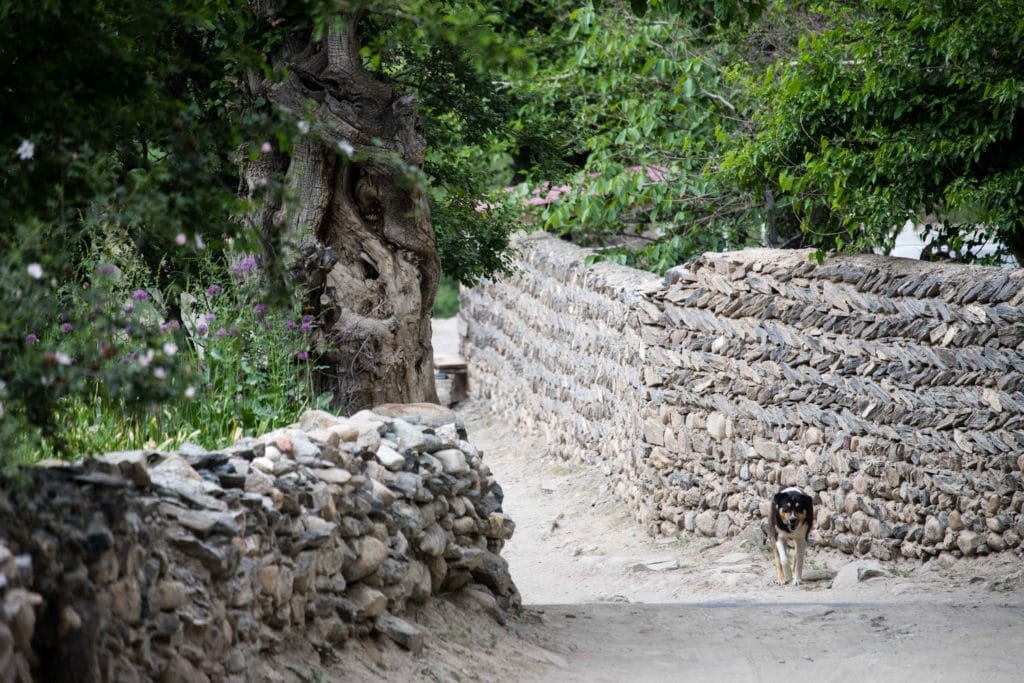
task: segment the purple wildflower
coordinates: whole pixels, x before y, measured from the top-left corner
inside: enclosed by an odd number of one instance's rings
[[[220,338],[224,337],[229,336],[228,331],[222,327],[217,329],[215,333],[215,337]]]
[[[149,293],[142,289],[138,289],[132,294],[132,298],[137,301],[145,301],[150,299],[151,297]]]
[[[262,319],[268,311],[268,306],[263,303],[259,303],[254,306],[253,310],[255,315],[258,319]]]
[[[133,303],[129,301],[124,305],[123,310],[126,314],[131,314],[134,310],[134,305]]]
[[[298,326],[296,322],[291,320],[288,320],[285,325],[288,330],[293,330],[297,328]]]
[[[30,346],[36,343],[39,339],[37,335],[32,332],[25,337],[25,341],[26,345]]]
[[[214,313],[210,312],[203,315],[203,321],[207,323],[211,323],[216,320],[217,316]]]
[[[205,336],[208,331],[208,325],[204,322],[200,322],[196,327],[196,334],[199,336]]]
[[[216,284],[213,284],[208,287],[206,291],[210,297],[215,297],[221,294],[223,291],[222,287]]]
[[[160,328],[161,332],[167,332],[179,329],[181,324],[176,320],[173,319],[162,324],[161,324]]]
[[[258,264],[254,255],[246,254],[234,265],[230,268],[230,272],[237,275],[246,274],[254,271],[258,268]]]
[[[312,331],[313,315],[303,315],[301,320],[300,331],[304,333],[308,333]]]
[[[73,326],[70,322],[66,322],[61,325],[60,329],[64,333],[69,333],[73,331]]]
[[[304,351],[300,351],[297,356],[299,360],[304,362],[309,360],[309,356],[308,352]]]

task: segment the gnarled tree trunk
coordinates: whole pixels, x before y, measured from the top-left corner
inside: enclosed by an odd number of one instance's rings
[[[266,206],[256,221],[263,230],[284,228],[285,238],[279,243],[299,244],[297,270],[307,289],[308,303],[319,319],[317,347],[320,352],[317,390],[334,392],[334,406],[348,412],[383,402],[437,401],[433,373],[430,317],[441,273],[428,206],[421,186],[409,177],[423,166],[425,145],[415,97],[395,94],[391,86],[368,72],[361,63],[356,32],[358,16],[348,16],[343,30],[329,30],[322,41],[289,46],[282,53],[290,75],[269,90],[270,99],[312,122],[311,134],[297,144],[287,165],[288,199],[271,220]]]

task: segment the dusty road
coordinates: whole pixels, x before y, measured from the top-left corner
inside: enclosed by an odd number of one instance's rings
[[[505,489],[505,510],[517,523],[517,532],[504,551],[527,607],[527,619],[514,627],[517,637],[556,655],[523,657],[520,669],[503,673],[501,680],[546,681],[934,681],[1024,681],[1024,585],[1020,555],[991,559],[882,567],[816,548],[808,554],[812,580],[799,587],[772,585],[773,568],[767,548],[749,539],[732,539],[719,545],[708,539],[659,544],[646,536],[609,492],[602,477],[591,470],[552,458],[538,441],[516,432],[479,402],[460,409],[471,436]]]
[[[1024,675],[1022,646],[1022,610],[1020,606],[975,607],[913,603],[703,603],[694,605],[602,604],[566,605],[545,608],[556,649],[566,658],[561,670],[536,673],[522,680],[583,681],[670,681],[693,680],[742,681],[1020,681]]]

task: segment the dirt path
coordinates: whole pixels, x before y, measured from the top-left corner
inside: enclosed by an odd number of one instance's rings
[[[563,681],[669,681],[692,680],[743,681],[1019,681],[1024,677],[1024,581],[1020,555],[920,566],[915,563],[886,568],[820,549],[809,551],[810,580],[800,587],[772,585],[772,563],[767,548],[755,540],[733,539],[719,545],[709,539],[657,543],[646,536],[611,494],[600,473],[552,458],[538,441],[514,431],[479,401],[460,408],[472,440],[481,450],[505,491],[505,510],[517,524],[516,534],[503,551],[524,598],[525,617],[502,634],[474,671],[479,680]]]

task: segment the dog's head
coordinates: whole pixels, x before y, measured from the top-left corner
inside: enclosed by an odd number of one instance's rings
[[[780,491],[774,496],[773,505],[778,526],[788,532],[793,532],[806,522],[810,524],[812,516],[812,498],[798,488],[790,487]]]

